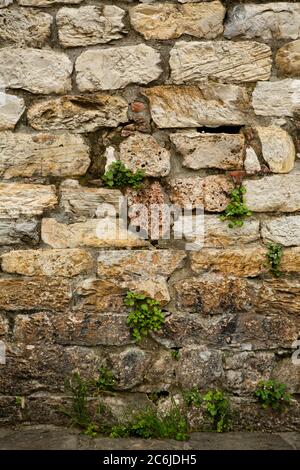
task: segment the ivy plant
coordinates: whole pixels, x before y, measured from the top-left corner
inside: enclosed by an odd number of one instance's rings
[[[160,308],[159,302],[145,295],[132,292],[127,292],[124,302],[126,306],[130,309],[130,312],[127,319],[127,323],[131,331],[132,336],[136,341],[140,341],[144,337],[148,335],[150,331],[156,332],[160,330],[165,321],[164,315]]]
[[[107,187],[112,188],[116,188],[120,189],[126,187],[131,187],[134,189],[139,189],[143,180],[145,176],[144,172],[141,170],[139,170],[134,173],[123,164],[120,160],[117,160],[111,164],[108,169],[102,177],[102,180]]]
[[[269,267],[270,271],[273,276],[278,278],[281,274],[280,268],[282,255],[283,255],[283,247],[279,244],[275,244],[269,243],[268,246],[268,251],[266,255],[267,260],[266,267]]]
[[[203,402],[206,413],[209,417],[212,423],[214,431],[219,432],[219,433],[228,431],[231,429],[230,418],[230,411],[229,400],[222,391],[218,390],[213,390],[206,393],[203,398]]]
[[[254,393],[255,396],[261,404],[264,409],[270,408],[274,410],[281,410],[285,406],[290,405],[291,399],[291,395],[287,391],[287,386],[274,380],[271,379],[266,381],[260,381]]]
[[[229,221],[229,228],[239,227],[243,226],[245,218],[246,218],[252,215],[252,213],[247,207],[244,201],[244,195],[246,192],[246,188],[243,186],[239,186],[232,191],[230,195],[231,200],[225,209],[222,215],[220,216],[221,220],[225,221],[225,220]]]

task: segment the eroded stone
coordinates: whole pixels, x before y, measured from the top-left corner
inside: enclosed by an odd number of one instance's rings
[[[39,241],[38,222],[35,218],[31,217],[28,219],[23,218],[14,220],[12,219],[0,219],[0,245],[7,245],[24,244],[29,242],[35,244]]]
[[[278,243],[284,246],[300,246],[300,216],[296,215],[297,216],[289,216],[279,217],[268,219],[262,221],[262,229],[261,231],[264,242],[269,242]]]
[[[286,76],[295,77],[300,77],[300,40],[297,40],[284,45],[278,50],[276,56],[276,64],[281,73]]]
[[[57,203],[57,198],[55,192],[55,186],[51,186],[35,184],[11,183],[0,183],[0,217],[7,218],[5,217],[16,218],[25,215],[41,215],[44,210],[53,208]]]
[[[273,116],[277,117],[288,116],[292,117],[295,111],[299,110],[300,106],[300,95],[299,91],[300,85],[300,80],[292,79],[286,79],[273,82],[258,82],[254,90],[252,102],[255,114],[265,116]]]
[[[266,161],[271,171],[275,173],[288,173],[293,169],[296,155],[292,137],[284,130],[279,127],[274,126],[268,127],[256,127],[262,147],[262,152],[264,160]]]
[[[5,93],[0,91],[0,130],[7,130],[14,129],[17,123],[21,117],[25,110],[25,103],[23,99],[19,97]]]

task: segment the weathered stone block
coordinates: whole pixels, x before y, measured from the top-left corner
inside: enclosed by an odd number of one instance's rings
[[[32,105],[28,110],[27,116],[29,123],[34,129],[43,131],[56,130],[69,130],[78,133],[92,132],[102,127],[117,127],[119,124],[127,121],[127,114],[128,104],[124,99],[117,95],[113,96],[101,94],[90,96],[66,96],[61,98],[42,101]]]
[[[263,39],[277,39],[286,38],[297,39],[300,34],[299,26],[300,16],[300,7],[297,3],[283,2],[271,2],[264,4],[241,4],[233,6],[229,11],[224,33],[225,37],[230,38],[238,36],[249,38],[259,37]]]
[[[255,114],[265,116],[275,116],[277,117],[288,116],[292,117],[294,113],[300,108],[300,95],[299,90],[300,84],[300,80],[292,79],[286,79],[273,82],[258,82],[254,90],[253,95],[252,103],[255,113]]]
[[[296,155],[295,148],[291,136],[284,130],[276,126],[266,127],[257,126],[256,128],[262,147],[262,152],[264,160],[266,161],[271,171],[275,173],[288,173],[293,169]]]
[[[243,160],[245,141],[243,134],[209,134],[193,132],[178,132],[170,135],[170,139],[175,146],[177,151],[183,156],[183,165],[189,168],[196,170],[204,168],[214,168],[228,170],[243,168]]]
[[[160,54],[154,49],[144,44],[125,46],[117,48],[97,49],[83,52],[76,61],[76,79],[78,87],[80,91],[87,91],[114,90],[123,88],[132,83],[142,84],[146,84],[159,78],[162,71],[159,65],[160,61]]]
[[[77,180],[65,180],[60,186],[60,206],[67,214],[72,216],[75,218],[90,218],[97,217],[99,210],[103,207],[112,206],[114,209],[116,214],[118,214],[121,205],[124,198],[123,197],[121,191],[114,189],[100,188],[96,188],[81,186]]]
[[[76,276],[79,274],[89,272],[93,266],[93,261],[91,255],[86,251],[82,249],[71,249],[67,250],[19,250],[11,251],[2,255],[2,270],[9,273],[21,274],[27,276],[46,276],[71,277]]]
[[[80,222],[69,225],[57,222],[55,219],[43,219],[42,224],[42,240],[47,244],[55,248],[74,248],[86,246],[89,247],[119,247],[119,248],[147,246],[149,243],[128,230],[120,224],[115,225],[115,221],[110,222],[110,219],[90,219],[84,222]]]
[[[8,43],[36,47],[42,46],[50,36],[53,17],[47,13],[38,11],[28,8],[19,7],[18,9],[5,9],[0,12],[0,39]]]
[[[148,352],[136,347],[129,347],[122,352],[108,354],[108,363],[112,369],[116,378],[118,389],[128,390],[133,388],[142,383],[145,375],[150,366],[151,360],[151,353]]]
[[[57,198],[55,192],[55,187],[51,186],[35,184],[11,183],[0,183],[0,217],[7,218],[17,218],[24,215],[30,216],[35,215],[41,215],[44,210],[53,208],[57,202]]]
[[[224,41],[192,42],[178,41],[170,52],[171,82],[176,84],[193,83],[200,83],[208,79],[229,82],[254,82],[260,80],[268,80],[271,74],[272,60],[272,53],[269,46],[255,42],[230,42]]]
[[[297,40],[286,44],[279,49],[278,50],[276,56],[276,64],[279,70],[283,75],[293,77],[300,77],[300,40]]]
[[[59,40],[63,47],[71,47],[86,46],[106,43],[121,38],[125,32],[125,26],[123,22],[125,11],[117,6],[107,5],[93,6],[95,5],[88,5],[77,9],[64,7],[59,10],[56,16],[56,20],[58,28],[58,34]]]
[[[300,282],[296,279],[285,279],[266,279],[262,282],[252,280],[248,280],[248,294],[251,299],[251,307],[253,312],[262,313],[269,315],[274,314],[284,315],[282,318],[283,323],[287,319],[287,315],[299,315],[300,309]]]
[[[135,30],[142,34],[147,39],[174,39],[179,37],[184,34],[188,34],[200,38],[214,38],[223,32],[223,21],[225,14],[225,9],[220,1],[213,1],[207,4],[200,3],[195,5],[191,3],[182,6],[169,3],[157,3],[154,5],[137,5],[129,10],[131,24]]]
[[[300,216],[288,216],[278,217],[270,219],[266,219],[262,221],[262,237],[265,242],[273,242],[278,243],[284,246],[295,246],[300,245]]]
[[[89,148],[81,137],[70,134],[55,135],[53,134],[28,134],[22,133],[2,132],[0,136],[0,175],[6,179],[21,176],[21,177],[42,176],[77,176],[85,174],[90,164],[89,153]]]
[[[31,217],[30,219],[19,219],[15,220],[11,219],[0,219],[0,245],[11,245],[22,244],[26,243],[35,244],[39,241],[38,224],[37,220]]]
[[[78,4],[82,2],[84,0],[17,0],[19,5],[38,7],[48,7],[54,5],[58,3],[65,4]]]
[[[286,384],[288,391],[291,393],[300,394],[300,369],[299,365],[294,365],[291,357],[287,357],[280,360],[276,365],[273,370],[272,374],[272,378],[282,383]]]
[[[213,84],[207,84],[196,86],[183,86],[183,87],[168,85],[144,89],[143,94],[149,99],[152,118],[159,128],[182,128],[206,126],[235,125],[245,124],[248,121],[246,112],[249,108],[249,99],[245,89],[235,85]]]
[[[23,279],[19,278],[11,279],[0,279],[0,309],[11,311],[26,310],[31,310],[38,309],[43,310],[47,309],[52,310],[57,310],[62,309],[69,304],[71,297],[70,283],[67,280],[54,278],[42,277],[36,277],[29,279]]]
[[[23,89],[33,93],[41,94],[60,93],[65,93],[71,89],[71,74],[73,69],[73,65],[67,56],[62,53],[50,50],[10,48],[5,47],[0,50],[0,80],[6,87],[16,89]]]
[[[159,177],[167,176],[170,172],[171,165],[170,160],[171,155],[169,151],[161,146],[152,136],[140,133],[136,133],[129,137],[120,144],[120,160],[124,163],[126,167],[133,171],[142,170],[146,176]]]
[[[258,212],[294,212],[300,210],[300,175],[294,174],[282,176],[276,175],[257,180],[247,181],[243,182],[247,192],[244,197],[246,205],[251,211]]]
[[[25,110],[25,103],[23,99],[13,95],[7,94],[1,91],[0,92],[0,104],[1,102],[0,111],[0,130],[7,130],[14,129],[17,123],[21,117]]]
[[[43,345],[49,343],[53,342],[53,335],[54,331],[51,316],[43,312],[39,312],[28,315],[29,314],[23,315],[21,314],[16,316],[13,329],[13,341],[17,343],[23,343],[26,345],[34,345],[39,343]]]

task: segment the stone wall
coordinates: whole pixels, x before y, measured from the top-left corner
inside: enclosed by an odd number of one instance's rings
[[[0,0],[0,138],[0,250],[1,258],[0,301],[0,338],[6,345],[6,365],[0,365],[0,422],[64,423],[66,418],[57,410],[66,400],[63,381],[77,369],[86,378],[95,377],[100,366],[111,368],[117,379],[115,394],[104,399],[120,417],[130,406],[146,406],[155,392],[162,405],[168,395],[197,386],[203,391],[216,387],[226,390],[236,413],[236,429],[299,429],[300,366],[292,365],[293,342],[298,339],[300,322],[300,165],[296,155],[300,150],[300,2],[170,0],[166,1],[54,0]],[[148,178],[142,191],[126,190],[129,202],[177,204],[181,206],[205,206],[205,247],[199,251],[185,250],[185,240],[144,240],[132,234],[117,240],[97,234],[103,203],[117,209],[121,191],[105,188],[101,182],[107,160],[114,157],[122,160],[131,170],[143,169]],[[130,337],[123,297],[128,290],[144,293],[160,301],[167,318],[163,330],[138,344]],[[262,411],[252,396],[258,381],[272,377],[286,383],[294,395],[293,407],[284,416]],[[253,214],[242,226],[232,229],[218,217],[228,204],[233,185],[242,180],[247,192],[244,200]],[[268,242],[280,243],[284,248],[280,279],[273,278],[265,264]],[[179,360],[175,360],[170,351],[179,349]],[[16,403],[16,396],[23,397],[21,409]]]

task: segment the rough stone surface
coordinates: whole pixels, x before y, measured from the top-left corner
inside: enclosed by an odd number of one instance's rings
[[[116,233],[112,230],[116,227],[108,222],[107,226],[105,220],[90,219],[84,222],[80,222],[69,225],[57,222],[55,219],[43,219],[42,224],[42,240],[47,244],[53,247],[62,249],[67,248],[73,248],[86,246],[91,247],[139,247],[147,245],[147,241],[140,238],[117,224]]]
[[[57,310],[62,309],[69,304],[71,297],[71,292],[69,284],[67,280],[44,277],[34,277],[30,279],[21,279],[17,278],[13,279],[0,279],[0,308],[9,311],[43,309]]]
[[[122,193],[119,190],[113,189],[89,187],[81,186],[77,180],[69,180],[64,181],[60,186],[60,206],[68,215],[77,219],[98,217],[99,212],[103,207],[103,213],[109,206],[110,210],[114,209],[116,214],[119,214],[119,209],[122,203],[123,199]]]
[[[119,96],[112,96],[104,94],[89,96],[66,96],[61,98],[43,101],[32,105],[29,109],[27,114],[29,123],[34,129],[42,131],[57,130],[69,130],[78,133],[92,132],[102,127],[116,127],[121,123],[127,121],[127,102]]]
[[[273,279],[267,279],[262,282],[254,280],[248,281],[248,291],[251,301],[251,308],[258,313],[263,313],[269,315],[273,314],[279,316],[285,311],[285,315],[291,314],[296,316],[299,315],[300,301],[300,284],[298,279],[279,279],[281,280]],[[291,347],[292,342],[297,339],[297,328],[295,324],[294,330],[295,338],[290,338],[290,342],[288,347]],[[282,323],[288,320],[286,316],[281,318]]]
[[[146,176],[158,177],[168,175],[170,171],[170,152],[157,143],[154,137],[140,133],[135,133],[120,144],[120,160],[124,163],[126,167],[133,171],[142,170]]]
[[[277,51],[276,58],[276,64],[282,74],[286,76],[295,77],[300,77],[300,39],[286,44]]]
[[[201,273],[209,271],[215,272],[219,272],[226,275],[233,275],[239,277],[255,277],[267,271],[266,265],[266,259],[267,249],[257,245],[253,245],[249,247],[222,250],[212,249],[206,249],[191,253],[191,267],[193,272],[197,273]]]
[[[0,130],[7,130],[14,129],[17,123],[21,117],[25,110],[25,103],[23,99],[13,95],[7,94],[1,91],[0,92]]]
[[[54,186],[50,186],[35,184],[13,183],[0,183],[0,217],[7,218],[17,218],[21,216],[26,216],[41,215],[44,210],[54,208],[57,203],[57,199]]]
[[[256,128],[262,147],[262,151],[263,157],[272,172],[277,173],[289,173],[293,168],[296,154],[292,138],[286,131],[276,126],[270,127],[258,127]]]
[[[254,82],[260,80],[269,80],[271,73],[272,59],[271,57],[272,53],[270,47],[264,44],[253,42],[233,42],[221,41],[191,42],[179,41],[175,45],[170,54],[171,79],[172,83],[178,84],[189,83],[197,83],[209,79],[227,82]]]
[[[124,32],[124,26],[123,19],[125,15],[125,11],[117,6],[107,5],[94,6],[90,5],[78,9],[65,7],[60,9],[57,14],[56,19],[58,30],[58,34],[59,40],[63,47],[72,47],[85,46],[106,43],[121,38]]]
[[[11,48],[2,48],[0,51],[0,80],[6,87],[16,89],[23,89],[33,93],[41,94],[60,93],[65,93],[71,89],[71,75],[73,67],[72,63],[65,54],[48,50]]]
[[[283,2],[272,2],[261,5],[261,4],[256,5],[253,2],[249,4],[235,5],[229,12],[225,27],[224,35],[228,38],[232,38],[238,36],[249,38],[259,37],[263,39],[278,39],[285,38],[297,39],[300,34],[299,24],[300,18],[300,7],[297,3]]]
[[[248,96],[245,90],[238,86],[233,85],[213,84],[198,86],[159,86],[152,88],[146,89],[142,92],[150,100],[151,115],[156,125],[160,128],[181,128],[207,126],[216,126],[229,124],[234,125],[240,125],[245,123],[247,119],[245,112],[248,106]]]
[[[21,250],[12,251],[2,255],[2,261],[1,265],[4,272],[20,274],[27,276],[53,276],[72,277],[82,273],[88,272],[92,269],[93,263],[91,255],[87,252],[81,249],[73,249],[68,250]]]
[[[14,10],[10,9],[5,9],[0,12],[0,39],[9,43],[26,46],[37,47],[41,46],[49,39],[51,30],[50,30],[53,20],[52,16],[45,12],[38,12],[35,10],[28,8],[19,8]]]
[[[0,219],[0,245],[14,245],[26,243],[30,242],[34,244],[39,241],[38,226],[38,221],[31,217],[27,219]]]
[[[28,134],[22,133],[2,132],[0,136],[0,175],[5,179],[21,176],[30,177],[35,175],[40,176],[47,176],[49,175],[62,177],[67,176],[75,176],[85,174],[90,164],[89,153],[89,148],[81,137],[69,134],[56,135],[50,134]]]
[[[76,79],[79,90],[92,92],[103,90],[114,90],[123,88],[132,83],[141,84],[146,84],[159,78],[162,71],[159,65],[160,61],[160,54],[154,49],[143,44],[131,46],[126,46],[119,48],[95,49],[88,51],[82,53],[76,61]]]
[[[294,212],[300,210],[300,175],[294,174],[296,175],[288,175],[284,176],[280,175],[276,175],[257,180],[245,181],[244,185],[247,191],[244,197],[247,206],[251,211],[258,212]]]
[[[274,82],[258,82],[254,90],[252,102],[255,114],[262,116],[274,116],[278,117],[287,116],[293,116],[294,112],[300,108],[300,94],[299,92],[300,80],[292,79],[287,79]]]
[[[245,169],[248,174],[254,174],[261,171],[261,166],[259,160],[255,151],[252,147],[247,147],[246,150],[246,154],[244,164]]]
[[[262,228],[261,232],[264,241],[278,243],[284,246],[300,246],[300,216],[296,215],[297,216],[277,217],[270,219],[264,220],[262,223]]]
[[[157,3],[154,5],[138,5],[130,9],[130,20],[134,29],[140,33],[147,39],[174,39],[179,37],[184,34],[188,34],[200,38],[214,38],[223,32],[223,21],[225,14],[225,10],[220,1],[214,1],[208,4],[189,4],[181,6],[168,3]]]
[[[17,0],[19,5],[38,7],[48,7],[54,5],[58,3],[65,4],[78,4],[82,2],[84,0]]]
[[[243,163],[244,145],[245,143],[243,134],[210,134],[191,132],[180,132],[171,134],[170,138],[176,149],[183,157],[183,165],[189,168],[196,170],[204,168],[214,168],[228,170],[243,168]]]

